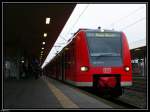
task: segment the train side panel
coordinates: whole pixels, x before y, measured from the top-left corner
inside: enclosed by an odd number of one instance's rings
[[[92,73],[91,75],[89,66],[90,64],[89,60],[89,56],[88,47],[86,41],[85,34],[82,30],[81,33],[80,31],[76,38],[76,49],[77,47],[76,52],[76,64],[77,62],[76,67],[76,72],[77,70],[76,75],[76,85],[79,86],[92,86]],[[89,70],[87,71],[81,71],[81,67],[85,67],[83,66],[88,67]]]
[[[132,84],[132,70],[131,59],[129,47],[127,39],[124,33],[122,33],[123,48],[123,62],[124,64],[123,68],[127,67],[128,66],[130,70],[127,72],[124,70],[123,71],[125,72],[122,72],[121,82],[121,86],[131,86]]]
[[[64,79],[66,82],[74,84],[76,76],[75,73],[76,75],[76,57],[75,59],[76,54],[75,49],[76,49],[76,45],[74,41],[74,40],[70,43],[68,44],[70,45],[68,45],[64,48],[68,50],[65,50],[64,55],[65,53],[64,57],[65,61],[64,59],[65,66],[64,73],[65,79]]]

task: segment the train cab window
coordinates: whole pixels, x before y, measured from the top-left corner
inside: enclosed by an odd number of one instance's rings
[[[98,66],[102,65],[103,66],[121,66],[122,64],[122,43],[121,34],[117,32],[113,33],[97,32],[87,32],[86,34],[87,40],[90,56],[90,60],[93,65]]]

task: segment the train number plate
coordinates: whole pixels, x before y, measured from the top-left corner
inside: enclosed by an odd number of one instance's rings
[[[103,73],[111,73],[111,68],[103,68]]]

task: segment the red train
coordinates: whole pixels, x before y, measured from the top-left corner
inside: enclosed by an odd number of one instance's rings
[[[132,84],[132,72],[130,54],[127,39],[124,33],[122,32],[113,31],[109,30],[105,31],[90,29],[79,29],[74,35],[73,37],[68,44],[62,50],[44,69],[47,71],[48,76],[50,76],[59,80],[62,80],[76,86],[81,87],[92,87],[97,90],[101,92],[99,93],[103,93],[106,91],[110,94],[116,96],[120,96],[122,93],[122,88],[126,86],[131,86]]]

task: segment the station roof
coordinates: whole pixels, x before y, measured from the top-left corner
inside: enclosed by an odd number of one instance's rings
[[[137,48],[146,46],[146,38],[142,38],[144,39],[141,39],[137,41],[135,41],[131,43],[129,43],[129,46],[130,50],[135,49]]]
[[[67,21],[76,5],[77,4],[67,3],[60,4],[56,3],[3,3],[3,47],[4,57],[11,57],[22,56],[31,57],[33,56],[39,58],[40,56],[41,48],[42,46],[45,48],[44,51],[42,61],[43,62],[47,56],[53,45],[60,33]],[[47,25],[45,22],[46,21],[46,17],[51,17],[50,24]],[[47,37],[45,39],[43,36],[44,33],[47,33]],[[47,42],[45,43],[47,44],[43,45],[42,44],[43,41]]]
[[[146,57],[147,53],[146,39],[146,38],[142,39],[141,39],[137,41],[135,41],[131,43],[129,43],[129,46],[131,54],[131,59],[144,58]]]

